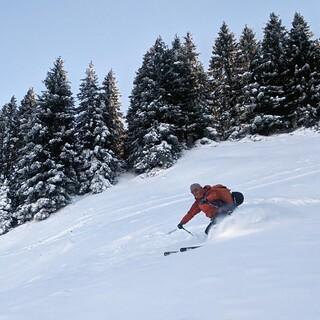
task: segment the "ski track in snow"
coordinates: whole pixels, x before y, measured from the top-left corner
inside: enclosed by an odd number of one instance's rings
[[[121,216],[121,218],[115,219],[111,222],[114,222],[128,219],[145,213],[153,210],[171,206],[174,204],[184,202],[190,198],[191,197],[186,197],[182,198],[180,196],[178,200],[168,201],[168,198],[159,199],[156,201],[148,202],[140,206],[146,207],[148,207],[147,208],[134,211],[130,214],[124,215]],[[122,210],[122,209],[118,211],[117,210],[114,212],[128,211],[132,211],[132,207],[128,207],[126,210]]]
[[[297,179],[317,173],[320,173],[320,165],[311,165],[313,166],[294,168],[295,169],[285,170],[279,172],[255,179],[252,179],[240,185],[242,186],[249,190],[266,186],[270,184],[279,183]],[[306,171],[306,169],[308,169],[307,171],[297,175],[293,175],[294,173],[302,171]],[[279,179],[273,180],[273,179],[284,176],[284,178],[283,179]],[[268,181],[264,184],[259,184],[263,181]],[[315,169],[319,168],[319,170],[314,170],[310,171],[309,169]],[[253,184],[255,186],[250,186]],[[246,186],[249,185],[248,187]]]
[[[273,181],[260,184],[257,185],[252,187],[247,188],[247,190],[253,190],[276,184],[282,183],[284,182],[288,182],[300,179],[301,178],[315,175],[320,173],[320,170],[313,170],[315,171],[311,171],[289,177],[286,177],[282,179],[274,180]],[[278,176],[281,175],[280,173]]]

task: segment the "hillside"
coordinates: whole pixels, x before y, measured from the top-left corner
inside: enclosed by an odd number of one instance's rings
[[[27,223],[0,237],[0,320],[102,319],[203,320],[209,319],[230,320],[244,320],[297,319],[318,320],[320,316],[318,297],[320,286],[320,196],[320,134],[310,131],[299,131],[294,133],[264,138],[199,146],[185,153],[174,167],[148,176],[123,175],[116,186],[101,194],[80,198],[45,221]],[[222,183],[245,194],[245,203],[216,227],[203,247],[192,251],[164,257],[163,251],[201,242],[204,238],[203,231],[208,222],[204,215],[198,214],[186,227],[194,233],[194,237],[181,230],[168,235],[191,205],[193,199],[189,192],[189,185],[195,182],[206,184]]]

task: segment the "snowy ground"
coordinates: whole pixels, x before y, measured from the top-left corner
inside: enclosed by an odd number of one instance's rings
[[[202,146],[186,153],[177,165],[152,177],[124,176],[117,186],[101,194],[80,199],[45,221],[28,223],[0,237],[0,320],[100,319],[205,320],[247,320],[294,319],[320,320],[320,196],[320,135],[309,131],[301,131],[291,135],[282,135],[254,141],[247,140]],[[193,238],[182,230],[168,235],[192,203],[189,186],[193,182],[208,184],[222,183],[245,194],[246,201],[232,216],[225,219],[210,236],[205,246],[196,250],[164,257],[162,251],[201,242],[207,219],[200,213],[186,227],[196,234]]]

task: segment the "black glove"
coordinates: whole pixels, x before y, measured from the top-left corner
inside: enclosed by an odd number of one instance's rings
[[[183,224],[179,223],[177,226],[178,229],[183,229]]]

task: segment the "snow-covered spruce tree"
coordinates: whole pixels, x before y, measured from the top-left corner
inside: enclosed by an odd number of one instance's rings
[[[181,149],[180,144],[177,138],[174,134],[175,133],[174,126],[170,124],[164,123],[160,123],[156,120],[154,120],[151,127],[147,129],[143,137],[142,144],[143,147],[140,151],[140,157],[135,161],[134,168],[137,173],[145,172],[155,168],[167,168],[171,166],[178,158],[177,154]],[[161,103],[154,103],[159,107]]]
[[[75,131],[75,114],[74,99],[72,95],[70,84],[65,70],[64,69],[64,63],[62,59],[58,58],[55,63],[52,71],[48,73],[45,83],[47,90],[44,91],[40,99],[40,108],[42,107],[46,112],[41,115],[41,120],[48,124],[50,136],[49,145],[50,146],[49,150],[52,154],[52,158],[58,165],[62,167],[64,178],[62,184],[68,194],[73,195],[77,193],[78,189],[78,183],[75,168],[76,164],[75,160],[76,154]]]
[[[2,183],[4,181],[3,170],[4,165],[3,150],[4,137],[5,127],[5,123],[3,115],[2,108],[0,110],[0,183]]]
[[[77,122],[76,126],[77,130],[77,148],[80,156],[79,165],[77,169],[78,173],[78,177],[80,184],[80,194],[91,192],[98,193],[104,190],[114,183],[120,169],[120,162],[113,152],[110,148],[110,142],[112,139],[112,135],[106,123],[105,104],[100,101],[101,96],[98,85],[98,79],[93,65],[91,62],[86,71],[86,76],[81,82],[79,95],[78,93],[79,104]]]
[[[30,151],[27,147],[28,136],[30,131],[32,128],[32,118],[35,108],[37,104],[37,97],[32,87],[27,93],[21,102],[20,107],[17,113],[17,150],[16,161],[14,169],[12,173],[8,179],[8,192],[11,202],[11,206],[14,212],[18,206],[24,203],[24,197],[18,191],[23,183],[25,182],[25,177],[23,173],[26,169],[24,165],[20,162],[26,155],[25,153],[29,154]]]
[[[27,129],[25,134],[24,141],[25,145],[19,151],[19,157],[14,176],[17,181],[16,183],[11,183],[11,189],[16,188],[16,195],[14,203],[14,210],[13,215],[19,225],[34,218],[43,219],[47,217],[58,208],[51,200],[51,192],[54,192],[54,197],[56,197],[56,187],[54,186],[55,178],[53,174],[56,174],[56,165],[52,158],[48,148],[48,141],[47,137],[49,133],[48,125],[41,119],[42,115],[46,111],[36,100],[29,118],[30,124],[23,121],[27,126],[23,129]]]
[[[261,46],[261,53],[260,58],[254,70],[255,78],[259,85],[257,99],[256,116],[253,122],[252,127],[253,133],[257,133],[267,135],[277,132],[288,131],[291,127],[291,119],[293,115],[293,111],[286,108],[286,100],[284,88],[285,77],[287,65],[286,61],[285,50],[287,39],[287,33],[285,28],[282,24],[280,18],[271,12],[270,18],[264,29],[264,35]]]
[[[312,71],[310,81],[310,92],[312,98],[311,105],[315,107],[316,109],[316,122],[315,124],[319,129],[320,125],[320,42],[318,38],[317,40],[313,41],[310,60],[310,67]],[[306,119],[309,119],[311,123],[306,123],[302,124],[309,127],[314,125],[314,115],[313,113],[311,117],[306,117]]]
[[[153,83],[159,87],[153,91],[157,94],[153,101],[157,101],[161,105],[166,105],[171,109],[166,109],[161,115],[164,122],[172,124],[175,127],[176,135],[180,142],[185,143],[186,141],[186,129],[184,125],[187,116],[184,115],[183,104],[185,104],[184,89],[182,84],[185,79],[183,78],[185,70],[183,59],[184,54],[181,40],[176,35],[170,49],[166,46],[161,50],[159,55],[162,59],[155,60],[154,77],[157,81]],[[160,117],[160,113],[158,111],[158,117]],[[156,70],[157,67],[159,71]]]
[[[5,104],[2,109],[1,116],[1,136],[2,143],[0,151],[1,153],[1,174],[4,180],[8,179],[11,175],[17,158],[18,138],[18,132],[17,109],[17,104],[16,99],[13,95],[9,103]]]
[[[11,213],[11,205],[10,200],[8,196],[8,188],[5,182],[0,187],[0,235],[1,235],[7,232],[12,227],[13,221]]]
[[[121,103],[120,102],[120,93],[117,85],[115,75],[111,69],[102,83],[102,86],[100,100],[102,104],[104,119],[106,125],[110,132],[109,138],[106,142],[106,147],[114,152],[115,156],[120,159],[124,159],[124,142],[125,136],[124,121],[123,116],[120,110]]]
[[[243,30],[239,40],[239,45],[237,53],[238,57],[237,58],[238,68],[237,81],[240,85],[241,90],[236,98],[237,102],[238,116],[236,119],[236,126],[233,133],[230,137],[238,138],[251,133],[250,125],[254,117],[254,112],[256,105],[257,89],[258,85],[254,78],[254,66],[257,61],[259,54],[259,45],[252,30],[246,25]]]
[[[47,218],[52,213],[69,203],[71,194],[75,192],[77,185],[76,175],[73,167],[75,154],[73,124],[74,110],[74,103],[69,83],[62,58],[58,58],[55,62],[53,67],[48,73],[45,82],[46,90],[42,94],[32,114],[31,128],[27,135],[25,144],[25,149],[18,165],[20,169],[19,173],[24,181],[21,185],[18,191],[19,197],[24,200],[18,207],[14,214],[19,224],[27,220],[34,218],[40,220]]]
[[[317,123],[317,110],[319,103],[319,99],[315,98],[315,88],[319,87],[320,82],[314,77],[316,74],[319,67],[312,61],[315,48],[315,44],[312,38],[312,34],[309,26],[302,16],[298,13],[295,13],[291,29],[289,33],[288,42],[286,50],[286,55],[288,67],[287,78],[285,82],[286,104],[286,108],[291,113],[295,115],[292,119],[292,127],[311,126]]]
[[[210,98],[213,111],[215,126],[219,139],[227,139],[237,122],[238,113],[237,106],[237,98],[239,95],[241,87],[238,81],[238,68],[239,68],[237,59],[238,55],[238,46],[235,39],[234,34],[230,32],[227,25],[224,21],[214,44],[208,72],[210,84]]]
[[[188,146],[192,146],[195,140],[203,137],[205,129],[212,121],[212,116],[208,106],[208,79],[201,63],[199,62],[195,44],[190,33],[188,33],[181,44],[179,37],[175,37],[171,49],[167,51],[167,62],[165,66],[165,71],[163,79],[164,93],[164,98],[167,104],[172,106],[167,121],[177,127],[176,134],[180,142],[184,143]]]
[[[184,125],[187,127],[186,136],[186,140],[187,144],[193,143],[196,140],[203,137],[207,129],[213,124],[213,117],[210,106],[209,99],[209,82],[207,74],[198,58],[199,54],[197,53],[195,44],[190,33],[188,33],[184,39],[183,47],[185,54],[186,77],[185,83],[188,88],[188,96],[189,100],[185,106],[184,112],[188,113],[187,124]]]
[[[18,110],[18,124],[19,128],[18,133],[19,139],[18,143],[19,145],[19,149],[23,148],[25,145],[25,141],[27,136],[31,129],[33,113],[38,101],[38,98],[33,88],[30,88],[24,97],[21,102],[20,107]]]
[[[167,63],[167,56],[168,50],[165,44],[159,36],[154,45],[144,56],[142,65],[137,72],[130,100],[130,106],[127,114],[128,130],[128,136],[126,144],[129,166],[139,173],[145,172],[157,167],[165,168],[169,167],[176,161],[180,154],[182,147],[175,134],[177,129],[174,124],[170,123],[172,119],[172,115],[178,116],[181,112],[179,108],[167,102],[165,98],[166,94],[164,83],[165,72]]]

